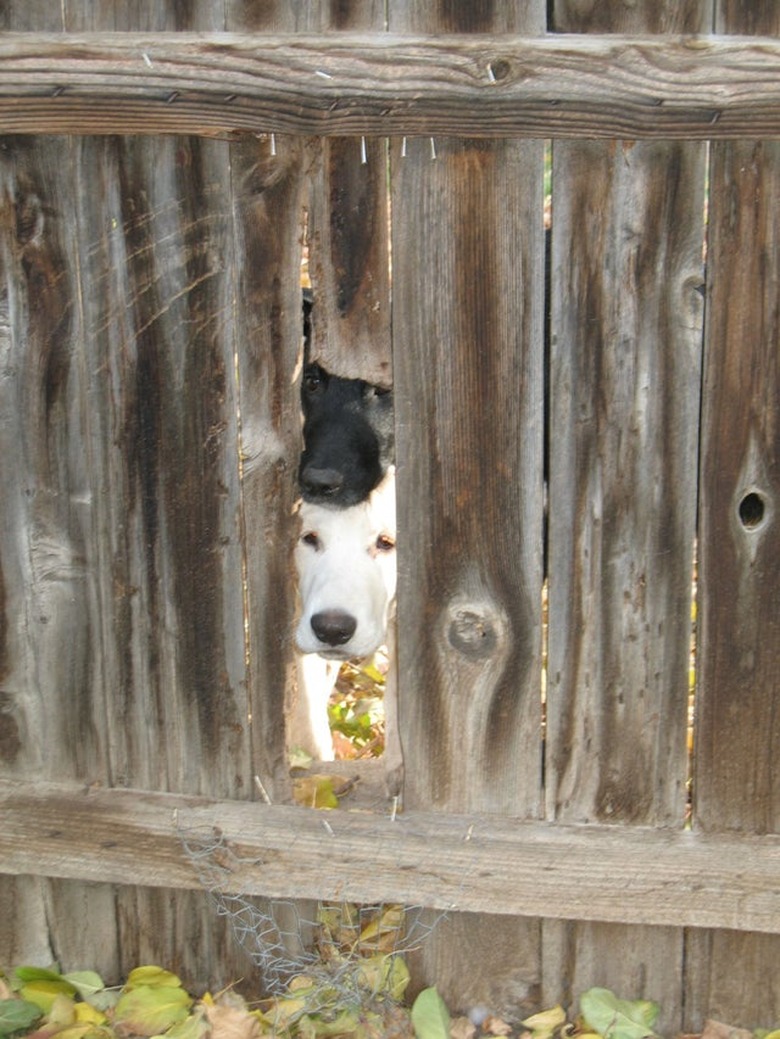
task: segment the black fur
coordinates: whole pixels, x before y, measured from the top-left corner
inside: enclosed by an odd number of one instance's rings
[[[300,487],[304,500],[347,507],[365,500],[380,481],[393,461],[394,433],[392,392],[358,379],[347,379],[332,375],[308,359],[311,327],[311,299],[304,295],[305,362],[301,390],[304,447],[299,466]]]

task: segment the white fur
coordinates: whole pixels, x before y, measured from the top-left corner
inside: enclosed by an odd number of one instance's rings
[[[321,760],[333,760],[333,748],[327,718],[327,703],[338,672],[338,661],[370,656],[386,642],[390,664],[385,691],[386,743],[384,755],[388,792],[398,794],[402,777],[402,757],[398,737],[395,670],[395,625],[396,551],[377,548],[377,539],[390,539],[394,545],[396,532],[394,468],[365,502],[346,508],[336,508],[305,502],[301,505],[301,532],[295,552],[301,610],[295,637],[298,648],[298,695],[290,721],[292,742]],[[355,617],[355,632],[348,642],[335,647],[322,643],[311,625],[312,617],[322,610],[335,610]]]
[[[334,660],[360,659],[370,656],[385,642],[388,620],[395,597],[396,579],[395,549],[385,547],[388,541],[395,543],[395,482],[392,470],[366,501],[354,506],[339,509],[318,504],[303,502],[301,506],[301,533],[295,551],[295,561],[298,574],[301,612],[295,638],[299,650],[305,654],[316,653]],[[335,645],[323,640],[311,624],[324,611],[333,611],[352,618],[356,621],[355,631],[347,641]]]

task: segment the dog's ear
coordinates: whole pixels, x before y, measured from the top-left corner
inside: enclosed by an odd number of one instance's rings
[[[312,322],[313,298],[312,290],[304,287],[302,301],[303,323],[304,351],[304,362],[306,363],[310,355]]]

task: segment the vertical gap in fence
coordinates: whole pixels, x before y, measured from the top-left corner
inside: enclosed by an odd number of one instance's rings
[[[745,141],[711,143],[706,334],[699,554],[699,623],[695,728],[694,828],[709,832],[780,833],[780,732],[776,715],[780,661],[780,541],[777,524],[780,507],[780,420],[778,345],[780,338],[780,216],[780,146],[777,141]],[[697,1025],[705,1014],[751,1027],[775,1027],[780,1016],[779,935],[694,930],[687,934],[689,973],[686,1025]],[[778,5],[749,5],[721,0],[716,5],[715,32],[780,36]]]
[[[389,212],[387,139],[383,138],[327,137],[309,142],[307,242],[310,280],[314,302],[310,356],[331,373],[387,388],[393,385],[390,316]],[[336,5],[323,5],[314,30],[382,33],[387,26],[384,0],[350,0]],[[393,712],[385,721],[386,745],[395,741]]]
[[[695,518],[701,324],[703,146],[684,142],[553,142],[550,458],[549,630],[545,808],[550,821],[682,827],[685,813],[691,572]],[[681,1023],[683,935],[675,928],[546,921],[543,928],[545,1003],[571,1003],[590,985],[606,985],[631,998],[663,996],[660,1031],[675,1031]],[[554,5],[554,30],[565,32],[697,32],[709,26],[707,2],[586,5],[561,0]]]
[[[412,809],[495,813],[520,818],[537,817],[542,797],[539,759],[543,524],[543,142],[435,138],[392,142],[391,155],[393,266],[393,330],[398,448],[399,572],[399,705],[406,772],[405,803]],[[538,1000],[539,926],[538,920],[453,913],[443,920],[413,960],[415,984],[435,984],[454,1010],[481,1001],[515,1019]],[[390,5],[391,32],[544,32],[545,2],[492,5],[463,2],[433,5],[415,1]],[[464,950],[468,950],[469,970],[463,971]]]
[[[291,796],[287,764],[285,707],[295,694],[292,630],[295,607],[292,556],[295,532],[296,469],[301,446],[298,380],[302,331],[301,266],[308,144],[300,138],[277,134],[230,143],[230,183],[236,271],[236,348],[241,419],[242,503],[247,611],[248,693],[251,712],[252,774],[257,777],[254,797],[267,796],[276,804]],[[294,907],[275,909],[267,899],[226,900],[221,906],[246,952],[242,973],[254,989],[267,988],[279,965],[268,958],[292,955],[291,947],[277,947],[271,933],[284,914],[295,919]],[[251,3],[238,0],[227,4],[226,30],[236,32],[294,32],[311,30],[311,13],[292,5]],[[290,935],[291,943],[304,938]]]

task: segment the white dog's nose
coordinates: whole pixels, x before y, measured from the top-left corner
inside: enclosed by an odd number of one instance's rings
[[[314,614],[311,618],[311,626],[318,640],[323,643],[333,647],[344,645],[351,639],[355,632],[357,625],[357,619],[350,614],[339,610],[325,610]]]

